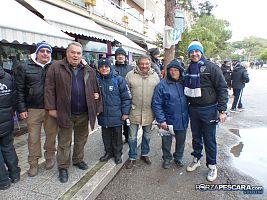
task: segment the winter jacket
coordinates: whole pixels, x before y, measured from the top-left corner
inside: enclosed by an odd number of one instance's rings
[[[154,71],[158,74],[159,78],[162,78],[160,67],[160,64],[158,60],[154,58],[153,57],[152,55],[151,58],[151,68],[155,70]]]
[[[132,66],[125,63],[126,64],[120,64],[116,63],[113,67],[113,68],[117,73],[118,71],[118,74],[124,78],[125,78],[128,72],[134,69],[133,68]]]
[[[169,125],[173,125],[175,131],[176,130],[183,130],[187,129],[189,120],[188,113],[188,104],[187,99],[184,94],[184,88],[182,84],[178,81],[171,81],[170,79],[166,78],[162,80],[159,83],[156,87],[154,91],[152,103],[152,108],[155,115],[155,117],[158,123],[166,122]]]
[[[46,72],[49,66],[49,64],[42,67],[35,62],[31,59],[24,63],[20,64],[17,69],[17,73],[15,78],[16,82],[17,91],[18,97],[18,103],[17,107],[19,113],[24,112],[26,112],[28,108],[44,109],[44,88],[45,78]]]
[[[71,95],[72,77],[72,73],[69,64],[66,59],[54,62],[49,68],[47,72],[45,83],[45,109],[50,110],[57,110],[57,117],[58,123],[60,127],[68,128],[71,127]],[[96,121],[96,117],[97,113],[101,113],[103,109],[102,103],[102,99],[99,88],[98,83],[95,72],[89,65],[84,65],[84,78],[86,99],[88,112],[88,116],[91,128],[93,129]],[[99,99],[95,100],[94,93],[99,93],[100,97]]]
[[[224,77],[220,68],[215,64],[209,61],[205,61],[203,65],[200,68],[200,81],[201,93],[201,97],[187,97],[189,101],[191,106],[197,106],[201,107],[210,105],[217,104],[217,107],[218,111],[226,111],[227,107],[228,97],[227,85]]]
[[[245,87],[245,83],[248,83],[249,81],[249,76],[247,71],[244,67],[239,64],[237,64],[235,68],[234,67],[233,72],[231,76],[232,83],[232,87],[235,89],[241,89]]]
[[[129,118],[131,123],[143,125],[142,126],[150,125],[154,119],[154,115],[151,106],[154,89],[159,82],[159,78],[156,72],[151,68],[148,73],[147,75],[143,74],[140,70],[139,67],[136,67],[126,75],[126,80],[130,89],[132,96],[132,107]]]
[[[101,126],[107,127],[111,127],[120,126],[124,124],[124,120],[121,119],[122,115],[128,115],[130,114],[131,106],[131,96],[130,91],[125,79],[123,77],[119,76],[117,72],[114,71],[116,70],[111,70],[110,74],[106,76],[101,75],[98,71],[97,75],[99,82],[99,86],[100,88],[103,101],[103,111],[98,117],[98,124]]]
[[[10,74],[6,73],[2,67],[0,67],[0,137],[4,136],[11,133],[13,130],[13,125],[14,127],[13,120],[14,108],[16,100],[15,84]]]
[[[222,64],[221,69],[225,78],[226,81],[229,81],[231,78],[231,72],[232,74],[231,66],[225,65],[227,64]]]

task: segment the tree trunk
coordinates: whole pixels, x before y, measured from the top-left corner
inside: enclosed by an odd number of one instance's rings
[[[174,27],[174,12],[175,0],[165,0],[165,25],[172,27]],[[164,67],[165,75],[166,77],[167,68],[167,64],[171,62],[170,61],[174,59],[175,47],[175,45],[172,45],[170,49],[165,48],[164,51]]]

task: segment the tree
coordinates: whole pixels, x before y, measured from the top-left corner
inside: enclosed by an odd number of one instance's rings
[[[267,58],[267,49],[261,54],[260,58],[261,60],[265,60],[266,62]]]

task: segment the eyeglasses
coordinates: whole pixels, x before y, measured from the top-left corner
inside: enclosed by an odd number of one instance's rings
[[[43,53],[51,54],[51,51],[47,49],[42,49],[38,52]]]

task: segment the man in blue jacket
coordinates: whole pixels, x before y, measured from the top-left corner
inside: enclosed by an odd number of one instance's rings
[[[98,117],[98,123],[102,129],[102,137],[105,149],[105,154],[100,159],[101,162],[108,161],[111,157],[115,157],[115,163],[118,164],[123,163],[121,158],[123,145],[122,140],[122,126],[125,120],[127,119],[131,109],[131,94],[125,79],[123,77],[119,76],[117,72],[111,68],[111,64],[110,60],[106,58],[103,58],[98,61],[98,67],[99,71],[97,75],[98,77],[100,89],[102,95],[103,105],[103,111]]]
[[[152,103],[152,108],[155,115],[157,121],[162,129],[169,130],[168,125],[172,125],[174,130],[176,142],[175,151],[173,155],[171,153],[172,139],[172,135],[168,135],[162,136],[163,167],[165,169],[171,168],[171,161],[174,157],[175,162],[179,168],[183,166],[183,162],[182,162],[185,143],[186,136],[186,132],[188,125],[189,120],[188,111],[188,103],[186,98],[184,94],[184,89],[182,83],[182,76],[184,69],[181,65],[181,63],[175,59],[168,64],[167,69],[167,74],[166,78],[162,80],[156,87],[154,91]]]
[[[13,123],[14,108],[16,100],[15,93],[15,89],[13,80],[9,74],[5,72],[3,68],[0,65],[0,190],[4,190],[10,188],[10,182],[15,183],[20,180],[20,169],[18,166],[18,158],[15,150],[13,144],[13,135],[12,133],[14,124]]]
[[[200,160],[203,155],[202,153],[203,147],[203,141],[205,146],[206,160],[206,164],[209,169],[209,172],[207,178],[208,181],[214,181],[217,177],[217,169],[216,165],[217,159],[216,126],[218,122],[225,122],[227,116],[225,112],[227,108],[228,96],[227,85],[221,70],[217,65],[207,60],[204,55],[204,50],[202,44],[198,41],[193,41],[188,47],[188,54],[191,61],[187,70],[185,78],[185,94],[188,98],[189,102],[189,112],[192,135],[192,141],[193,151],[191,154],[193,157],[193,162],[187,167],[187,171],[191,172],[200,167]]]

